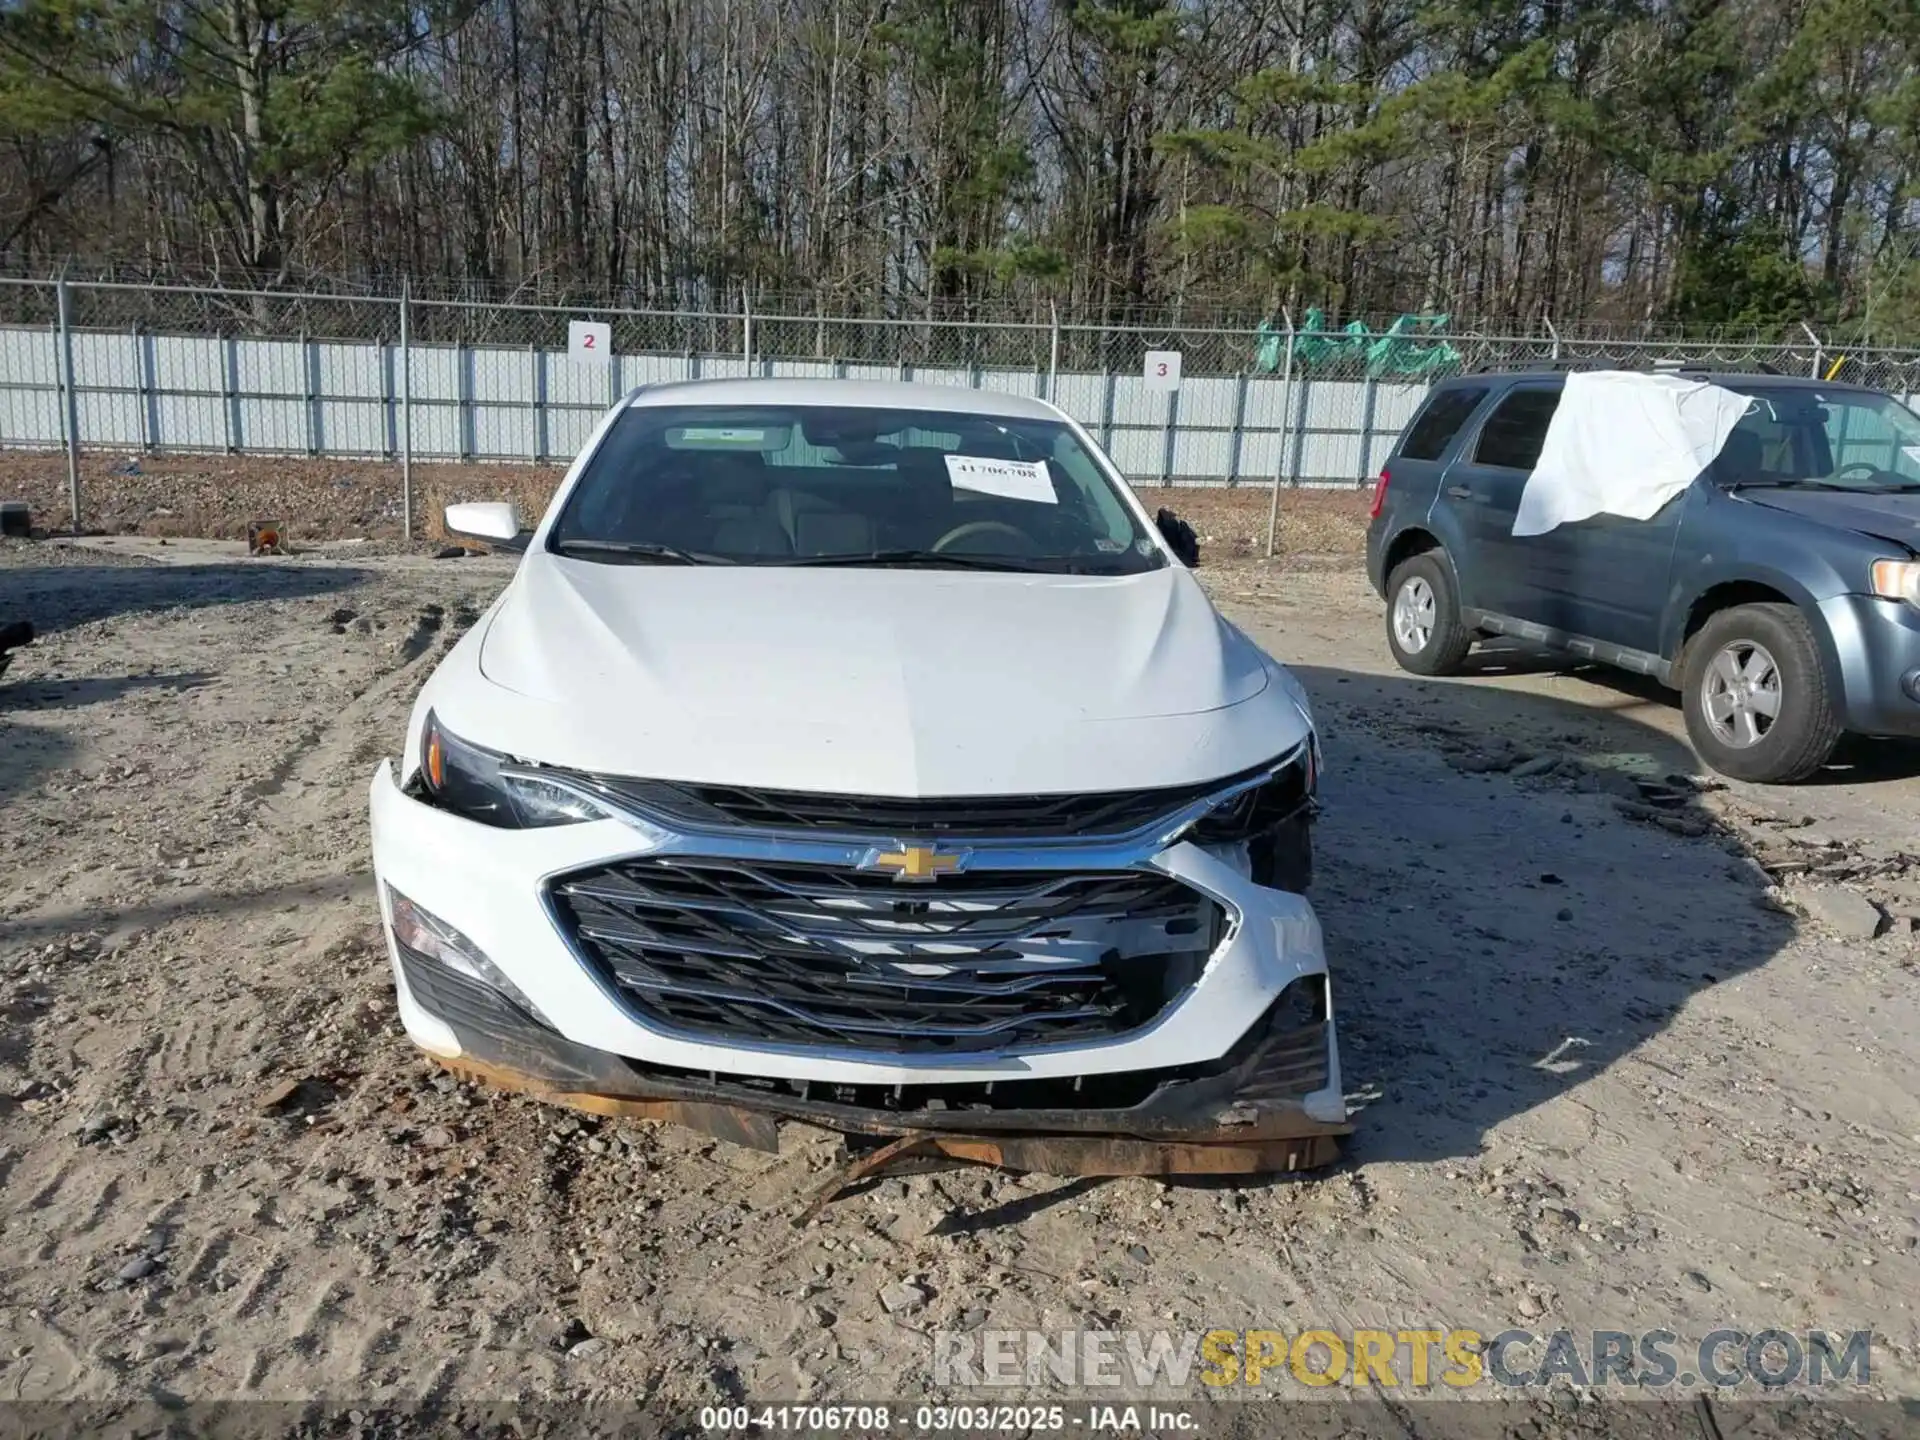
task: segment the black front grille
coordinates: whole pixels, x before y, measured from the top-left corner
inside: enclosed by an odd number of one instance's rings
[[[626,861],[566,876],[552,886],[555,911],[578,949],[641,1018],[681,1032],[745,1042],[844,1047],[891,1053],[958,1053],[1017,1050],[1114,1038],[1147,1024],[1194,982],[1224,923],[1219,905],[1178,882],[1153,872],[1078,874],[976,871],[922,886],[905,886],[883,874],[798,864],[672,857]]]
[[[785,833],[830,832],[892,837],[937,836],[945,838],[1098,837],[1128,834],[1268,768],[1185,786],[1097,793],[926,798],[870,797],[756,789],[604,776],[583,777],[661,819],[707,829],[742,827]]]

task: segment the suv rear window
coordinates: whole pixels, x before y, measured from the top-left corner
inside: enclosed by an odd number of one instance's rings
[[[1560,400],[1560,389],[1527,388],[1513,390],[1501,400],[1483,426],[1477,442],[1475,462],[1484,465],[1530,470],[1537,462],[1548,426]]]
[[[1486,387],[1461,387],[1442,391],[1433,396],[1408,429],[1400,447],[1399,458],[1426,461],[1438,459],[1487,393]]]

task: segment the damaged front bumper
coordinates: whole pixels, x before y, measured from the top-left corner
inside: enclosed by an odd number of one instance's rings
[[[1326,1086],[1335,1058],[1331,1016],[1299,1022],[1292,998],[1275,1004],[1224,1057],[1208,1064],[1124,1076],[1125,1089],[1145,1092],[1134,1104],[1100,1105],[1101,1085],[1088,1105],[1022,1103],[1021,1080],[995,1086],[788,1086],[714,1072],[697,1074],[627,1059],[569,1041],[518,1009],[505,997],[404,948],[397,957],[411,1001],[434,1012],[457,1038],[459,1055],[433,1057],[454,1075],[596,1114],[673,1122],[742,1146],[775,1152],[780,1120],[798,1121],[852,1136],[914,1141],[891,1149],[1025,1171],[1083,1175],[1245,1174],[1312,1169],[1332,1162],[1351,1124],[1313,1118],[1303,1101]]]
[[[1331,1162],[1348,1132],[1333,1012],[1318,924],[1303,897],[1255,885],[1212,853],[1187,843],[1128,859],[1117,873],[1165,876],[1217,900],[1231,919],[1182,992],[1147,1024],[1091,1043],[917,1054],[849,1046],[779,1045],[691,1034],[652,1022],[570,943],[552,902],[558,881],[634,848],[634,834],[614,821],[530,833],[492,830],[425,805],[403,792],[384,765],[372,784],[375,862],[403,1024],[417,1044],[454,1073],[595,1113],[673,1121],[739,1144],[775,1150],[783,1119],[841,1132],[866,1166],[899,1160],[980,1162],[1018,1170],[1091,1175],[1242,1174],[1306,1169]],[[485,960],[463,971],[400,941],[394,927],[394,897],[436,917]]]

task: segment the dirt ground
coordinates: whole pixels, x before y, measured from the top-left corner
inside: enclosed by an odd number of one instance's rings
[[[1350,562],[1284,566],[1218,559],[1204,572],[1228,613],[1296,670],[1314,697],[1328,761],[1314,898],[1326,929],[1357,1135],[1335,1169],[1250,1184],[1069,1181],[968,1171],[885,1181],[839,1201],[805,1231],[786,1218],[819,1181],[827,1147],[802,1136],[776,1158],[648,1124],[607,1123],[457,1085],[417,1059],[399,1032],[370,889],[365,788],[427,673],[509,575],[506,561],[319,550],[289,561],[245,561],[232,545],[125,539],[87,548],[0,542],[0,618],[27,616],[42,630],[0,688],[0,1395],[16,1399],[307,1398],[363,1402],[586,1396],[667,1404],[927,1395],[934,1330],[1105,1328],[1665,1329],[1694,1342],[1717,1328],[1874,1331],[1870,1395],[1915,1395],[1920,1341],[1920,1041],[1920,750],[1861,746],[1816,785],[1772,791],[1702,779],[1661,691],[1501,653],[1460,681],[1421,681],[1392,669],[1374,599]],[[1563,1392],[1533,1402],[1531,1433],[1596,1433],[1590,1407]]]

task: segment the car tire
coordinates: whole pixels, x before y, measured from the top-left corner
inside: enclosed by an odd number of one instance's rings
[[[1763,783],[1794,783],[1811,775],[1827,762],[1843,730],[1811,626],[1795,605],[1782,603],[1743,605],[1713,614],[1686,646],[1682,681],[1684,722],[1695,751],[1710,768],[1732,779]]]
[[[1457,674],[1474,640],[1473,634],[1461,622],[1452,575],[1441,551],[1430,550],[1406,559],[1393,569],[1388,580],[1386,626],[1388,643],[1397,664],[1404,670],[1424,677]]]

